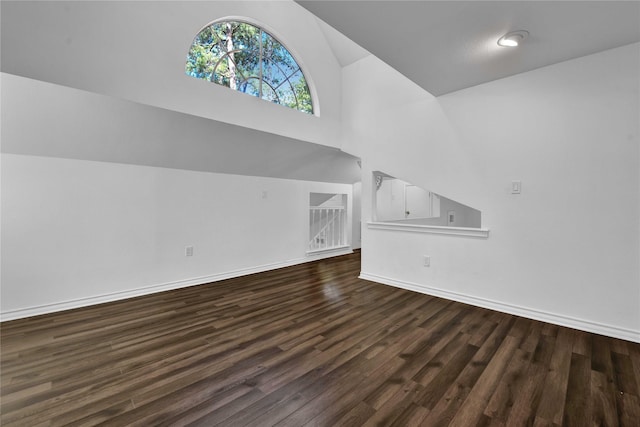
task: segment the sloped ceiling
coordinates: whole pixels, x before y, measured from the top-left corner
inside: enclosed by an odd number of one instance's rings
[[[582,56],[640,41],[640,1],[454,1],[344,0],[340,1],[296,0],[302,6],[432,94],[437,96],[490,81]],[[526,30],[531,34],[519,48],[502,48],[497,45],[498,38],[513,30]]]
[[[319,26],[340,65],[347,66],[371,52],[431,93],[438,95],[546,65],[640,40],[640,2],[544,1],[316,1],[298,0],[295,13],[310,11],[323,21]],[[90,144],[73,146],[68,141],[58,154],[52,154],[57,145],[48,146],[31,141],[20,147],[5,137],[1,149],[14,152],[30,150],[32,154],[73,156],[108,161],[134,162],[192,169],[331,182],[353,182],[358,180],[356,158],[333,148],[213,120],[200,119],[168,109],[148,107],[134,102],[120,108],[135,110],[151,128],[157,120],[177,125],[167,130],[184,129],[189,138],[174,146],[157,147],[150,141],[135,140],[130,147],[120,147],[117,153],[110,152],[107,145]],[[82,62],[82,51],[64,47],[79,42],[90,44],[93,40],[71,37],[56,39],[57,43],[46,43],[51,36],[44,24],[58,25],[47,12],[50,4],[59,3],[58,13],[71,20],[67,23],[79,37],[94,34],[118,34],[117,23],[124,19],[119,8],[109,8],[110,2],[59,2],[1,1],[2,20],[2,71],[17,75],[83,89],[89,86],[100,88],[96,92],[108,95],[114,84],[135,91],[138,83],[135,79],[125,82],[106,79],[94,84],[97,77],[91,73],[82,74],[86,85],[81,85],[73,72],[75,63]],[[139,18],[141,23],[156,22],[158,17],[148,16],[147,11],[180,10],[192,20],[202,21],[198,11],[214,14],[218,2],[135,2],[139,15],[126,17],[129,29],[145,31],[146,25],[132,26]],[[532,35],[520,49],[512,50],[496,47],[496,38],[513,29],[527,29]],[[99,48],[91,57],[113,66],[122,46],[101,39],[94,42]],[[166,49],[156,49],[148,70],[162,69],[166,64]],[[162,27],[162,32],[189,40],[193,30],[168,25]],[[49,114],[55,113],[54,103],[36,96],[32,103],[51,107]],[[268,8],[277,2],[264,1],[250,3],[261,8]],[[89,12],[86,20],[72,12],[76,9]],[[227,140],[208,138],[212,134],[227,135]],[[96,10],[110,15],[95,20]],[[156,91],[160,98],[166,90],[159,86]],[[99,104],[109,105],[111,101],[101,98]],[[8,123],[3,121],[3,137]],[[164,22],[170,21],[171,16],[163,16]],[[75,123],[61,121],[73,127]],[[67,56],[59,55],[62,48]]]
[[[360,169],[356,158],[337,149],[182,113],[31,79],[5,74],[2,81],[2,153],[68,158],[251,176],[351,184],[360,181]]]
[[[318,25],[325,37],[334,55],[338,61],[341,67],[345,67],[371,54],[359,45],[351,40],[331,26],[319,19],[317,19]]]
[[[234,2],[149,1],[141,2],[4,1],[0,3],[1,12],[2,76],[2,151],[8,153],[50,156],[175,168],[200,171],[351,184],[361,179],[356,158],[335,148],[338,138],[333,138],[334,146],[316,144],[315,134],[339,135],[339,109],[325,112],[322,118],[309,116],[280,106],[267,105],[262,116],[253,115],[244,122],[267,122],[274,116],[280,128],[303,129],[292,137],[287,133],[226,121],[213,114],[207,116],[180,109],[179,103],[192,104],[206,112],[220,105],[200,81],[185,77],[183,70],[186,50],[199,26],[237,9]],[[293,2],[252,2],[243,2],[241,10],[253,11],[257,15],[268,13],[281,19],[305,18],[296,22],[316,23],[316,18]],[[224,103],[223,108],[232,112],[227,116],[247,117],[241,107],[257,100],[244,94],[233,93],[238,102]],[[332,55],[318,28],[305,35],[314,35],[325,48],[321,55]],[[338,78],[340,70],[336,60],[330,56],[334,68]],[[174,83],[185,81],[190,93]],[[336,127],[323,126],[323,120]],[[232,92],[224,88],[216,87],[212,89]]]

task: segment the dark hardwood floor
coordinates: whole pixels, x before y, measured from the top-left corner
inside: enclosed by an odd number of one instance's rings
[[[1,328],[1,421],[3,426],[106,425],[340,426],[379,425],[392,426],[567,425],[640,426],[640,345],[444,300],[358,279],[359,253],[240,278],[71,311],[2,323]]]

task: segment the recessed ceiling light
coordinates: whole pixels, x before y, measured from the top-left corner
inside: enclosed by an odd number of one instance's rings
[[[503,36],[498,40],[497,44],[504,47],[515,47],[519,45],[519,43],[523,41],[529,34],[526,30],[519,30],[517,31],[509,32]]]

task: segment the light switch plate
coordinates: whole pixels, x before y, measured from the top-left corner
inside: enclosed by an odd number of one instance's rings
[[[522,186],[521,181],[512,181],[511,186],[511,193],[514,194],[521,194]]]

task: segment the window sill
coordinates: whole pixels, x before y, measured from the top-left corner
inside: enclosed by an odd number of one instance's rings
[[[384,222],[368,222],[367,225],[368,229],[381,230],[401,231],[415,233],[422,233],[446,235],[468,237],[481,238],[485,239],[489,237],[489,229],[483,228],[476,228],[454,227],[407,224]]]

